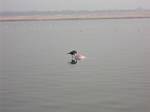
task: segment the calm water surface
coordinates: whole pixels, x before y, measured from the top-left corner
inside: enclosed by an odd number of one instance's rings
[[[0,111],[3,112],[150,112],[150,19],[125,19],[115,20],[89,20],[79,21],[81,20],[73,21],[39,21],[17,22],[1,22],[0,25]],[[66,53],[74,48],[88,57],[74,65],[69,64],[70,58]]]

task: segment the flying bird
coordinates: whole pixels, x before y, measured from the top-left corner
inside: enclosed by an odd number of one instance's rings
[[[77,62],[77,60],[81,60],[87,58],[85,56],[79,53],[75,50],[73,50],[68,53],[66,54],[70,54],[72,57],[72,59],[70,63],[72,64],[76,64]]]

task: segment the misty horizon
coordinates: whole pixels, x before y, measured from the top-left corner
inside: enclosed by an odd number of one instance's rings
[[[150,8],[150,1],[146,0],[125,0],[127,1],[119,0],[83,0],[54,0],[56,1],[48,0],[20,0],[12,0],[14,1],[6,0],[0,0],[1,8],[0,6],[0,11],[3,12],[9,12],[9,11],[13,12],[20,11],[18,12],[31,11],[35,10],[38,11],[45,11],[49,10],[53,11],[58,10],[56,11],[67,10],[77,10],[75,11],[84,10],[88,10],[92,11],[97,10],[129,10],[140,9],[149,10]]]
[[[9,12],[13,13],[18,12],[16,13],[20,13],[24,12],[22,13],[27,12],[97,12],[110,11],[150,11],[150,9],[138,8],[134,8],[136,9],[110,9],[96,10],[69,10],[71,9],[63,10],[34,10],[20,11],[21,10],[12,11],[14,10],[10,11],[4,11],[0,10],[0,13],[5,13]]]

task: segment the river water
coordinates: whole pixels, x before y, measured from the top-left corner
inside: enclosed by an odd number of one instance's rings
[[[109,19],[107,20],[86,20],[44,21],[0,22],[0,97],[0,111],[3,112],[150,112],[150,19]],[[88,57],[84,60],[78,61],[78,63],[73,65],[69,64],[71,57],[67,53],[74,49]]]

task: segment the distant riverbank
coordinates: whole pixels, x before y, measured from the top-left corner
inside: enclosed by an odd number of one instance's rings
[[[69,12],[65,11],[61,11],[63,12],[48,13],[48,12],[43,14],[43,12],[37,13],[35,14],[34,12],[33,14],[31,13],[27,14],[29,13],[23,14],[24,13],[15,14],[11,14],[11,12],[9,16],[9,14],[0,15],[0,21],[36,21],[53,20],[77,20],[94,19],[126,19],[143,18],[150,18],[150,11],[80,11],[75,12],[67,11]]]

